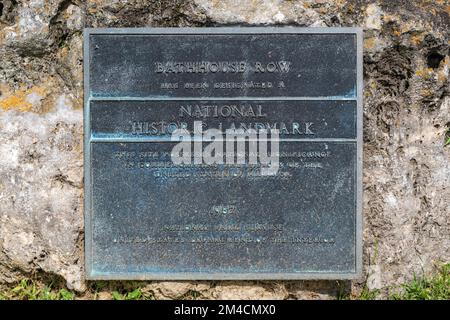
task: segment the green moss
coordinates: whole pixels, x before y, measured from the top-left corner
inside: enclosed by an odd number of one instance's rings
[[[444,144],[444,146],[446,146],[450,144],[450,137],[448,137]]]
[[[412,280],[392,289],[393,293],[388,295],[388,300],[450,300],[450,263],[447,263],[440,266],[437,273],[428,277],[417,277],[415,274]],[[351,297],[351,299],[358,300],[373,300],[380,297],[380,290],[370,290],[365,286],[360,294],[355,297]]]

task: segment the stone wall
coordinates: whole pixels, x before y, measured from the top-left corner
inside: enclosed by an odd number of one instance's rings
[[[269,0],[197,0],[193,1],[95,0],[1,0],[0,5],[0,283],[12,283],[24,277],[34,276],[63,279],[69,288],[84,293],[87,284],[83,279],[83,203],[82,120],[83,80],[82,31],[84,27],[200,26],[240,25],[288,25],[318,27],[361,26],[364,30],[364,278],[351,282],[322,281],[210,282],[148,282],[147,287],[158,298],[176,298],[194,289],[207,298],[334,298],[342,288],[357,294],[366,282],[369,288],[387,288],[411,278],[415,274],[429,273],[438,261],[450,261],[450,146],[443,147],[450,125],[449,66],[450,6],[446,0],[314,0],[283,1]]]

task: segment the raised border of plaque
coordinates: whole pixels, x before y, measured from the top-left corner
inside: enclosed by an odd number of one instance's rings
[[[362,228],[363,224],[362,209],[362,193],[363,123],[363,32],[361,28],[346,27],[342,28],[313,28],[291,27],[219,27],[215,28],[85,28],[84,33],[84,161],[84,198],[85,244],[85,265],[86,279],[93,280],[275,280],[352,279],[359,278],[362,273]],[[91,143],[92,139],[90,105],[92,101],[102,101],[102,97],[94,97],[91,92],[90,81],[90,37],[98,35],[152,35],[156,36],[179,35],[233,35],[236,34],[255,35],[264,34],[351,34],[356,36],[356,95],[348,100],[356,101],[356,140],[356,168],[355,180],[356,208],[354,237],[355,241],[355,263],[354,272],[335,272],[331,271],[309,272],[230,272],[166,272],[162,270],[158,272],[112,272],[95,270],[93,266],[93,216],[92,203],[93,199]],[[130,97],[103,97],[107,100],[126,100]],[[203,100],[215,100],[213,96]],[[306,97],[292,97],[301,100]],[[249,100],[249,97],[242,97],[243,100]],[[174,100],[182,100],[182,98],[175,98]],[[236,96],[233,100],[240,100]],[[334,100],[335,96],[328,99]],[[157,100],[165,100],[164,97]],[[227,100],[224,96],[221,100]],[[135,142],[141,142],[138,138]]]

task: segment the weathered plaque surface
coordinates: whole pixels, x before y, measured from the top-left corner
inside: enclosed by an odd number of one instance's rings
[[[355,28],[251,28],[150,29],[85,29],[85,240],[87,278],[92,279],[341,279],[357,277],[361,272],[362,122],[362,32]],[[171,140],[171,133],[178,128],[192,129],[195,121],[201,121],[209,128],[226,128],[240,126],[247,128],[275,127],[280,130],[279,170],[276,175],[262,176],[251,165],[173,164],[170,151],[177,142]]]

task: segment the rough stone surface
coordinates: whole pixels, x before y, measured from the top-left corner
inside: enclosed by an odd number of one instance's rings
[[[403,0],[399,1],[327,0],[280,1],[272,0],[198,0],[194,1],[94,0],[83,1],[69,0],[5,0],[0,3],[0,283],[12,283],[26,276],[39,275],[64,279],[69,287],[84,293],[87,283],[83,280],[82,139],[82,32],[83,26],[96,27],[254,25],[341,26],[360,26],[364,28],[364,75],[365,79],[364,136],[364,278],[351,282],[317,281],[219,282],[148,282],[144,288],[157,298],[166,299],[185,297],[191,292],[198,292],[204,298],[265,299],[334,298],[342,291],[357,294],[367,282],[368,288],[390,288],[418,274],[430,272],[438,261],[450,261],[450,146],[443,147],[450,125],[449,71],[450,60],[449,51],[450,6],[446,0]],[[108,292],[101,292],[98,298],[109,298]]]

